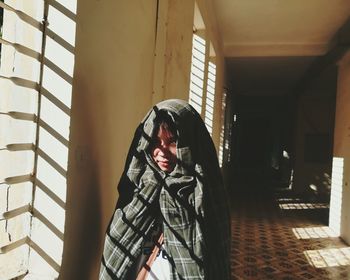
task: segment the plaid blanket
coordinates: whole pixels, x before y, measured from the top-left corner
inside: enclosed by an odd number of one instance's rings
[[[179,100],[167,100],[156,105],[146,116],[137,129],[128,154],[124,171],[118,186],[119,198],[115,211],[107,230],[100,273],[100,279],[130,279],[129,272],[141,253],[141,248],[156,218],[160,216],[163,224],[164,244],[167,253],[171,272],[171,279],[206,279],[225,280],[230,278],[229,254],[230,242],[229,210],[226,192],[224,188],[215,149],[210,136],[199,114],[186,102]],[[172,117],[178,130],[177,149],[178,161],[172,173],[166,173],[160,170],[152,159],[149,152],[151,139],[155,129],[154,121],[159,110],[165,110]]]

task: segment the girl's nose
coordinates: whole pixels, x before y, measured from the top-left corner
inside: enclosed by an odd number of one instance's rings
[[[162,140],[161,139],[160,146],[164,149],[166,149],[168,146],[167,142]]]
[[[163,148],[161,147],[160,146],[158,153],[160,156],[164,156],[165,154],[165,152]]]

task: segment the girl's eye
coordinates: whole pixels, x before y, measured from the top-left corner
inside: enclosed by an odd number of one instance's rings
[[[159,140],[154,140],[151,144],[151,149],[153,150],[160,147],[161,145]]]

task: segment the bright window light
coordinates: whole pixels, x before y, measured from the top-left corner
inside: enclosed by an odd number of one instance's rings
[[[224,147],[225,131],[225,120],[226,104],[227,94],[225,90],[223,93],[222,99],[221,110],[221,122],[220,135],[219,154],[219,164],[221,168],[223,164],[224,151]]]
[[[203,96],[204,77],[205,69],[205,58],[206,44],[205,40],[198,36],[199,35],[194,34],[193,36],[192,59],[191,70],[190,83],[189,102],[200,115],[202,110]]]
[[[212,134],[213,123],[214,111],[215,91],[216,73],[216,66],[214,63],[210,62],[209,61],[208,68],[207,91],[206,97],[205,114],[205,124],[211,136]]]
[[[283,151],[283,157],[287,159],[290,159],[290,157],[287,151]]]

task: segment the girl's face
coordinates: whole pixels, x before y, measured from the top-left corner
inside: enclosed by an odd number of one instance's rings
[[[157,134],[156,140],[152,148],[151,153],[153,159],[157,164],[160,169],[166,172],[171,172],[174,168],[176,164],[177,157],[176,152],[176,138],[169,130],[165,129],[161,126],[160,127]]]

